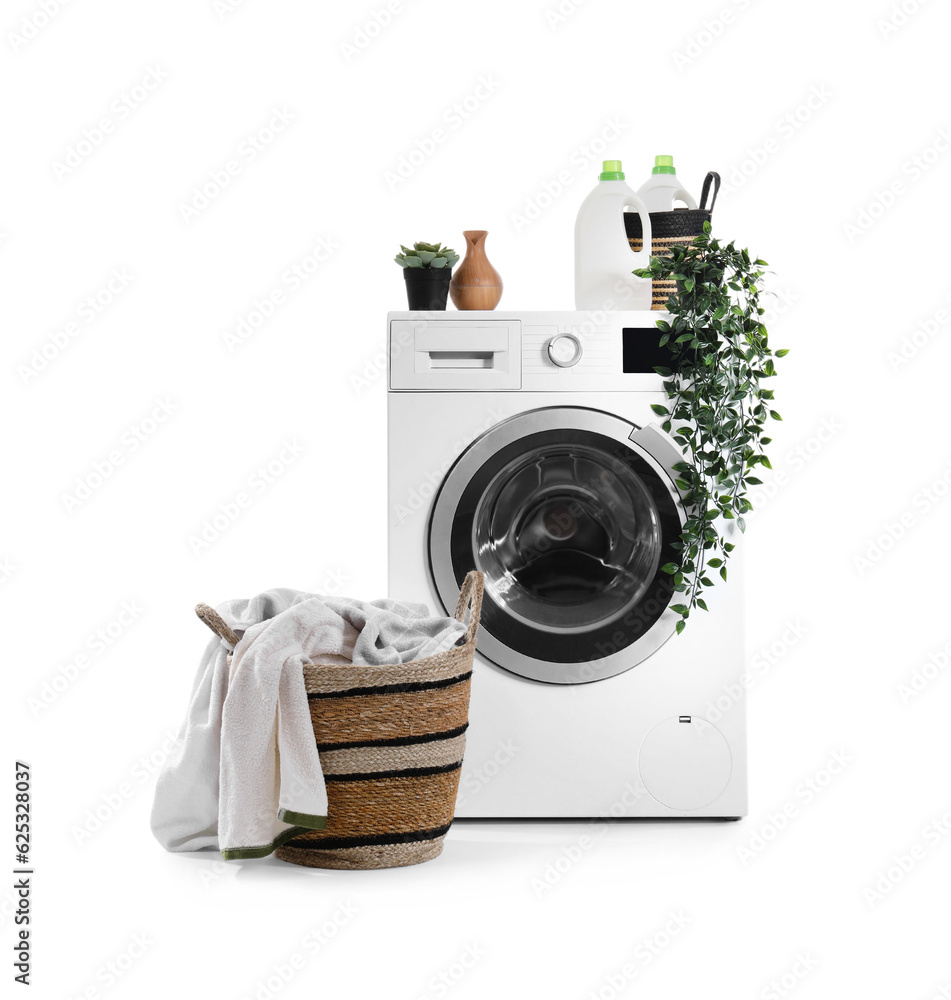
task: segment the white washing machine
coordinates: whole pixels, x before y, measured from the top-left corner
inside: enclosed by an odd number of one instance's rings
[[[741,548],[731,558],[729,583],[718,582],[708,597],[709,613],[695,611],[682,635],[675,635],[671,577],[660,568],[678,557],[674,548],[685,516],[672,467],[684,456],[657,424],[649,404],[667,402],[655,365],[670,361],[657,344],[657,312],[506,312],[389,313],[388,471],[389,593],[452,613],[466,571],[482,569],[486,586],[457,811],[458,817],[741,817],[747,809]]]

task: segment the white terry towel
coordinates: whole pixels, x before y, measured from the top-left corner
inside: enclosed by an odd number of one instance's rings
[[[383,666],[422,658],[447,650],[464,638],[466,626],[452,618],[432,617],[424,605],[384,600],[369,602],[316,595],[288,589],[274,589],[247,600],[228,601],[215,609],[240,638],[229,665],[229,646],[216,639],[210,641],[197,671],[186,718],[174,747],[158,780],[152,814],[152,832],[168,851],[188,851],[211,847],[220,849],[226,859],[263,857],[296,832],[325,827],[327,800],[309,712],[302,667],[308,661]]]

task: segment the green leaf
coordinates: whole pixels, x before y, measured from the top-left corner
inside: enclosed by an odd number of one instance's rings
[[[669,409],[660,414],[675,441],[693,461],[678,464],[676,482],[687,515],[674,551],[681,556],[680,568],[673,574],[675,593],[689,595],[686,606],[705,607],[701,591],[713,584],[704,567],[726,579],[725,560],[735,546],[726,541],[717,518],[736,521],[745,532],[744,514],[753,507],[745,491],[763,483],[754,473],[757,465],[771,468],[765,449],[771,442],[763,428],[768,419],[781,419],[771,408],[775,390],[765,388],[765,380],[776,376],[774,361],[789,353],[770,350],[760,297],[764,289],[766,263],[737,244],[714,239],[707,225],[704,234],[686,245],[674,246],[665,258],[651,257],[651,276],[677,282],[680,290],[668,300],[669,320],[658,324],[660,346],[669,350],[675,362],[653,369],[663,380]]]
[[[669,412],[667,408],[659,404],[651,404],[651,408],[655,414],[660,415],[667,415]]]
[[[776,357],[781,358],[787,356],[789,352],[789,349],[780,349],[774,352]]]
[[[681,634],[686,626],[686,623],[684,619],[682,619],[677,622],[675,627],[677,635]]]
[[[667,574],[671,575],[676,574],[679,570],[679,566],[672,562],[670,562],[661,567],[661,571]]]
[[[777,421],[782,421],[782,418],[780,414],[774,410],[770,410],[770,414],[771,418]]]

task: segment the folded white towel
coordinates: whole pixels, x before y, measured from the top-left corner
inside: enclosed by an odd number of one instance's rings
[[[194,683],[187,716],[157,784],[151,826],[158,841],[169,851],[187,851],[216,846],[228,858],[262,857],[297,832],[325,827],[327,800],[304,687],[303,666],[306,662],[353,663],[364,665],[394,664],[430,656],[450,648],[464,637],[466,627],[453,618],[431,617],[424,605],[385,600],[364,602],[276,588],[248,600],[227,601],[216,609],[225,622],[240,638],[229,665],[229,646],[213,639],[205,651]]]

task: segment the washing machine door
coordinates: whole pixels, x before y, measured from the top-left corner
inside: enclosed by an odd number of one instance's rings
[[[661,568],[679,557],[675,549],[685,517],[672,467],[684,457],[670,437],[652,425],[641,428],[615,415],[580,407],[549,407],[520,414],[491,428],[467,449],[448,472],[435,499],[429,526],[429,556],[434,583],[446,610],[453,610],[461,581],[472,567],[485,573],[485,591],[478,651],[500,666],[525,677],[553,683],[585,683],[621,673],[645,659],[673,634],[678,616],[668,609],[673,596],[673,578]]]

